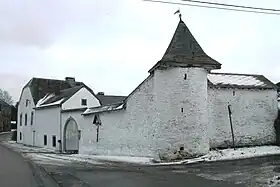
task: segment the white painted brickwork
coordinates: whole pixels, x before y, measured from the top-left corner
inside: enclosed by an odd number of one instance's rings
[[[210,148],[221,147],[227,147],[232,144],[232,139],[227,105],[231,104],[232,114],[232,120],[236,143],[238,146],[251,145],[257,145],[270,144],[275,142],[275,138],[274,121],[277,117],[277,92],[273,90],[266,90],[228,89],[208,89],[208,101],[209,123]]]

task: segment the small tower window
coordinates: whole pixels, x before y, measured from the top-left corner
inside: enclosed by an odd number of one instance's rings
[[[182,114],[184,111],[184,109],[182,107],[181,110]]]
[[[87,104],[87,99],[81,99],[81,104],[82,106],[86,106]]]
[[[233,96],[235,96],[235,91],[233,91]]]
[[[187,74],[185,72],[184,76],[184,80],[188,79],[187,78]]]

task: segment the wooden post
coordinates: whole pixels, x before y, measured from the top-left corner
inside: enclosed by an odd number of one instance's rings
[[[232,114],[231,109],[231,105],[228,105],[229,118],[230,122],[231,129],[232,139],[232,145],[235,150],[235,142],[233,128],[231,114]]]

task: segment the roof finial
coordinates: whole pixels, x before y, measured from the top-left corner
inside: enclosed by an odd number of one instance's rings
[[[174,14],[179,14],[180,21],[182,21],[181,16],[182,18],[181,12],[180,14],[180,9],[179,9],[173,14],[176,15]]]

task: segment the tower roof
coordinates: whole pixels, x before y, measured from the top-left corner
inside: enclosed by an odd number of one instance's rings
[[[193,66],[196,67],[206,67],[212,69],[219,69],[221,68],[221,64],[207,55],[203,50],[190,31],[184,22],[180,19],[180,20],[171,41],[165,53],[162,58],[153,68],[148,71],[151,72],[156,68],[157,68],[161,66],[167,67],[166,66],[189,67]]]

